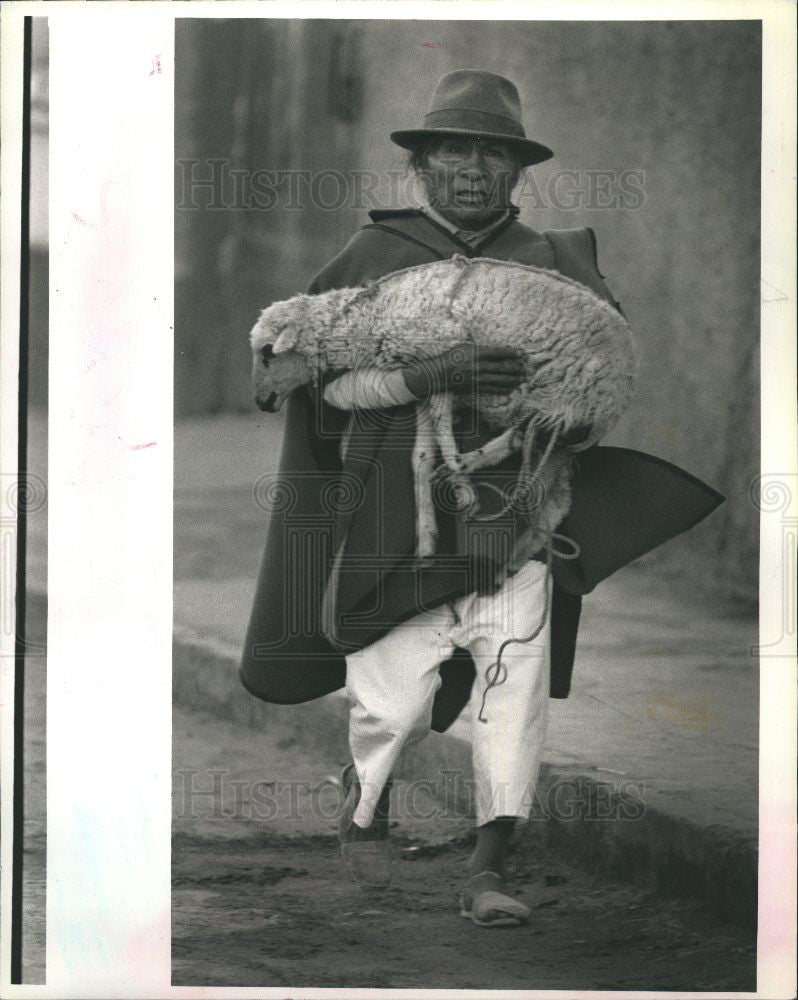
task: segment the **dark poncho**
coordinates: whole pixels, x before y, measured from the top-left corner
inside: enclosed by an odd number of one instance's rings
[[[485,567],[473,559],[473,525],[453,515],[439,517],[438,556],[421,571],[415,561],[415,506],[411,456],[415,434],[414,405],[355,412],[343,465],[339,453],[340,438],[352,415],[323,403],[320,389],[296,389],[287,402],[285,433],[263,559],[242,661],[241,678],[247,690],[264,700],[281,704],[303,702],[338,689],[345,683],[345,655],[377,640],[399,622],[471,591]],[[582,595],[621,566],[699,521],[723,499],[699,480],[661,460],[627,449],[592,447],[577,455],[571,513],[558,530],[578,543],[582,555],[575,561],[555,560],[551,634],[551,696],[563,698],[569,694]],[[311,284],[310,293],[360,285],[397,270],[457,255],[492,257],[559,271],[615,302],[597,269],[594,235],[589,229],[537,233],[511,216],[476,247],[467,245],[419,211],[371,212],[372,224],[363,227]],[[436,696],[432,728],[447,729],[467,701],[474,674],[473,662],[466,650],[459,650],[441,668],[443,683]],[[477,424],[458,431],[458,445],[464,452],[496,434]],[[515,478],[518,460],[515,456],[491,472],[498,490]],[[321,620],[325,594],[336,624],[334,641],[324,635]],[[338,567],[333,591],[328,590],[336,554]]]

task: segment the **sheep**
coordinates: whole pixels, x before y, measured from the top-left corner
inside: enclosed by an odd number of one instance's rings
[[[392,369],[435,356],[462,342],[519,348],[526,365],[527,379],[509,394],[479,396],[477,407],[486,424],[500,433],[485,446],[465,455],[458,454],[453,431],[453,406],[469,405],[469,397],[437,392],[418,404],[413,466],[416,493],[417,557],[424,559],[434,554],[436,537],[433,485],[444,483],[454,492],[460,508],[476,513],[476,494],[468,478],[479,469],[494,465],[520,449],[523,456],[518,489],[511,502],[518,510],[530,488],[546,502],[526,505],[527,529],[517,542],[506,569],[512,573],[545,544],[569,507],[570,454],[558,443],[561,435],[576,427],[592,426],[594,435],[605,432],[618,420],[631,398],[636,369],[635,347],[627,323],[615,309],[582,284],[553,271],[507,261],[459,256],[394,272],[363,287],[338,289],[277,302],[263,311],[250,334],[256,402],[262,410],[276,411],[294,388],[317,381],[322,372],[370,366]],[[548,444],[537,453],[538,432],[548,432]],[[443,464],[435,469],[436,449]]]

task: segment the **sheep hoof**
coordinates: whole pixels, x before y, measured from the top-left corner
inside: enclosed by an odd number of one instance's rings
[[[413,569],[417,571],[430,568],[434,560],[434,553],[428,553],[423,555],[419,553],[417,553],[413,563]]]
[[[446,479],[450,476],[461,473],[463,469],[458,469],[456,473],[445,463],[441,463],[440,465],[436,466],[430,476],[431,481],[438,482]]]
[[[435,555],[436,539],[436,534],[424,534],[419,536],[416,551],[416,563],[427,561]]]

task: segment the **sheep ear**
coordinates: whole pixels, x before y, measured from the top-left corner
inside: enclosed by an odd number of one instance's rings
[[[273,347],[273,353],[277,354],[289,351],[294,348],[297,339],[296,334],[296,329],[289,327],[282,331],[275,341]]]
[[[257,351],[268,341],[269,333],[267,325],[264,320],[265,310],[264,310],[251,330],[249,336],[251,347],[253,351]]]

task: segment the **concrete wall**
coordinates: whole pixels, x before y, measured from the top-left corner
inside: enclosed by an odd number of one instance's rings
[[[300,193],[291,208],[285,185],[270,208],[191,209],[206,203],[210,193],[184,190],[185,167],[177,166],[176,415],[249,407],[247,332],[260,307],[301,289],[364,220],[368,204],[357,204],[352,171],[376,171],[380,177],[373,204],[394,204],[405,155],[386,138],[389,129],[419,122],[437,78],[452,69],[470,65],[508,75],[524,97],[527,133],[553,147],[557,158],[536,168],[518,198],[524,221],[538,229],[592,226],[597,233],[600,265],[637,334],[644,359],[636,403],[608,441],[651,451],[699,475],[729,497],[724,507],[692,532],[647,558],[660,568],[697,577],[729,594],[752,600],[756,583],[756,517],[747,489],[758,468],[760,35],[758,22],[556,23],[465,22],[195,21],[177,21],[176,160],[224,158],[240,170],[341,171],[350,196],[327,210]],[[609,208],[597,206],[588,171],[636,171],[643,198],[608,181]],[[583,192],[569,207],[561,171],[577,171],[569,185]],[[333,202],[336,189],[330,174],[316,194]],[[211,174],[205,161],[194,176]]]

